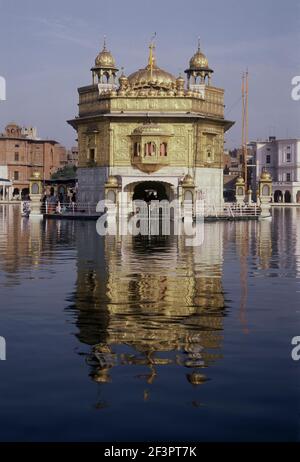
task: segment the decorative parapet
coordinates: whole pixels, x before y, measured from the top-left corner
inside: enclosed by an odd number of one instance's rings
[[[109,91],[99,96],[98,86],[83,87],[79,89],[79,117],[103,113],[132,112],[149,112],[153,111],[157,112],[182,113],[193,115],[193,113],[206,116],[224,118],[224,91],[213,87],[207,87],[205,93],[205,98],[203,99],[200,93],[194,92],[186,92],[184,96],[170,95],[139,95],[138,92],[128,90],[127,95],[117,95],[113,92]]]

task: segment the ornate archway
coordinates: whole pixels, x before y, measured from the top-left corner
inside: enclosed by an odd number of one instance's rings
[[[161,182],[155,181],[144,181],[135,185],[133,195],[133,200],[143,200],[146,202],[151,202],[151,200],[169,200],[169,197],[167,193],[165,184]]]

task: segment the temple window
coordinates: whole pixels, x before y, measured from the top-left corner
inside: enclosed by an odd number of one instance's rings
[[[89,152],[89,156],[90,160],[94,161],[95,159],[95,149],[90,149]]]
[[[151,142],[149,142],[144,145],[144,155],[146,156],[150,156],[155,155],[156,150],[156,146],[155,143]]]
[[[164,142],[160,144],[160,156],[167,156],[167,144],[168,143]]]
[[[136,142],[134,144],[134,156],[137,157],[140,155],[140,144]]]

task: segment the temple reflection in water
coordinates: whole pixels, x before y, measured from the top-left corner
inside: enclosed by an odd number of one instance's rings
[[[197,385],[206,380],[204,370],[207,366],[221,357],[222,335],[224,311],[224,299],[222,283],[223,237],[223,226],[208,225],[204,245],[200,247],[186,247],[184,237],[153,237],[149,238],[126,237],[106,237],[104,241],[92,231],[88,237],[84,226],[77,235],[78,255],[78,275],[75,305],[78,312],[79,341],[93,346],[88,361],[91,366],[91,375],[94,380],[101,383],[111,381],[111,370],[116,366],[129,365],[147,366],[143,377],[149,384],[155,380],[160,366],[184,366],[189,369],[184,370],[190,383]],[[127,352],[117,353],[115,349],[119,345],[127,345]]]
[[[239,440],[264,441],[295,440],[297,435],[299,386],[297,366],[290,357],[290,340],[298,333],[299,321],[300,237],[299,208],[273,208],[273,221],[247,222],[205,223],[205,241],[201,247],[187,247],[184,237],[102,237],[97,235],[95,222],[21,219],[18,207],[0,206],[0,335],[6,339],[8,360],[4,364],[4,380],[0,381],[1,408],[3,412],[2,434],[13,439],[32,438],[32,429],[40,429],[39,440],[44,442],[50,434],[57,439],[73,437],[75,441],[144,441],[146,437],[150,441],[231,441],[234,434]]]
[[[187,247],[183,236],[156,237],[108,236],[104,238],[97,235],[94,223],[66,221],[29,221],[20,217],[17,209],[2,207],[0,219],[0,267],[6,278],[0,282],[10,286],[16,285],[26,271],[29,275],[32,270],[57,264],[60,248],[72,250],[77,266],[76,284],[73,294],[69,297],[67,310],[72,313],[77,329],[76,335],[80,342],[88,346],[87,359],[91,378],[98,383],[106,383],[114,380],[114,369],[129,365],[131,373],[149,384],[153,383],[163,369],[178,367],[190,383],[197,386],[209,378],[208,367],[222,359],[224,322],[227,311],[224,283],[224,271],[230,271],[230,266],[224,270],[223,264],[224,254],[234,248],[235,260],[239,262],[238,286],[240,291],[239,316],[242,331],[248,334],[247,315],[248,277],[266,271],[275,278],[288,271],[300,274],[300,232],[295,227],[293,242],[286,233],[286,226],[296,226],[299,210],[276,210],[276,221],[270,222],[206,223],[205,228],[205,241],[201,247]],[[273,259],[278,254],[289,254],[289,261]],[[252,266],[248,264],[248,255],[252,255]]]

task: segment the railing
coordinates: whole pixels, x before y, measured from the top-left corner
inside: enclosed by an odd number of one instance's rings
[[[225,203],[222,205],[213,205],[204,204],[204,218],[234,219],[243,218],[252,218],[258,217],[261,213],[261,208],[256,204],[250,204]],[[77,216],[100,216],[101,212],[96,212],[97,203],[77,203],[73,202],[67,203],[59,203],[61,202],[51,204],[47,202],[41,205],[41,210],[43,214],[50,215]],[[128,207],[128,204],[124,204],[124,211],[129,214],[133,207]]]
[[[209,217],[222,218],[246,218],[257,217],[260,215],[261,211],[260,207],[256,204],[246,205],[248,204],[226,203],[222,206],[210,205],[205,205],[204,212],[204,216],[208,218]]]
[[[75,202],[63,203],[60,202],[56,203],[49,203],[47,202],[41,205],[41,210],[43,214],[50,215],[54,215],[77,216],[85,216],[100,215],[100,213],[96,211],[97,203],[79,203]]]

